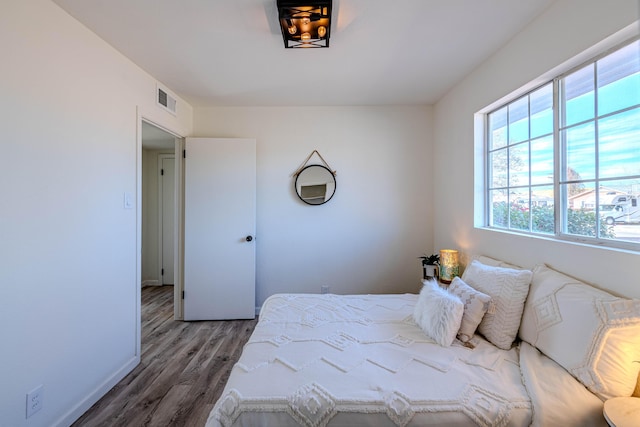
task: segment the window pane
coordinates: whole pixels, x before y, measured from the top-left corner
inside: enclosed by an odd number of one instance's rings
[[[491,188],[499,188],[507,186],[507,149],[505,148],[494,152],[490,154],[490,164],[489,168],[491,175],[490,182]]]
[[[505,107],[489,115],[489,149],[491,150],[505,146],[507,142],[506,126],[507,122],[507,108]]]
[[[528,101],[528,97],[524,97],[508,105],[509,127],[509,144],[520,142],[529,139],[529,120]]]
[[[561,185],[567,190],[568,197],[568,201],[567,205],[569,209],[595,209],[596,204],[594,187],[593,183],[586,184],[581,182],[579,189],[571,189],[568,184]]]
[[[532,231],[541,233],[554,234],[555,230],[554,203],[554,193],[553,186],[542,186],[540,187],[533,187],[531,195],[531,203]]]
[[[510,194],[510,207],[509,212],[510,228],[513,229],[529,231],[530,229],[529,190],[521,189],[518,191]]]
[[[570,197],[567,204],[568,208],[566,214],[566,233],[581,236],[596,237],[597,218],[596,213],[596,194],[593,183],[584,186],[584,190]],[[567,191],[567,185],[562,185],[563,189]]]
[[[523,143],[509,148],[509,186],[518,186],[529,185],[529,156],[528,143]]]
[[[490,219],[489,224],[490,226],[506,228],[508,227],[508,220],[507,213],[508,199],[506,190],[497,190],[489,192]]]
[[[595,142],[594,137],[595,127],[593,121],[585,124],[562,131],[562,138],[565,143],[567,171],[567,181],[571,175],[573,179],[595,179]]]
[[[621,49],[602,59],[597,63],[598,87],[598,114],[603,115],[640,104],[640,40]]]
[[[531,124],[531,138],[535,138],[544,135],[553,133],[553,112],[552,108],[553,104],[553,88],[550,83],[534,92],[530,96]]]
[[[600,178],[610,178],[640,175],[640,107],[636,109],[613,115],[599,120],[599,158]]]
[[[538,184],[553,183],[554,163],[553,137],[550,135],[531,141],[531,184],[533,185]]]
[[[636,242],[640,242],[640,179],[629,179],[627,180],[609,181],[604,185],[600,187],[600,201],[598,209],[602,224],[600,228],[602,238]]]
[[[564,127],[594,118],[594,66],[592,64],[567,76],[561,82],[561,88],[562,96],[561,101],[562,107],[562,126]]]

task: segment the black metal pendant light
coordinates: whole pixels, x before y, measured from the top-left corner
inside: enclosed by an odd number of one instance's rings
[[[331,19],[332,0],[277,0],[277,4],[280,22],[285,48],[316,48],[329,47],[329,43]]]

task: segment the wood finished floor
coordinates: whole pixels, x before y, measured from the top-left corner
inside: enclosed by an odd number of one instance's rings
[[[238,359],[243,347],[255,327],[257,320],[181,322],[173,320],[173,286],[147,287],[142,290],[142,326],[141,363],[71,426],[73,427],[98,426],[203,426],[214,404],[221,394],[232,367]]]

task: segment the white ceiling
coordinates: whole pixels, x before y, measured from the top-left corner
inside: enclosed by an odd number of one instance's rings
[[[284,49],[279,26],[275,0],[53,0],[106,41],[194,106],[363,105],[416,105],[433,104],[466,75],[507,42],[555,0],[333,0],[333,19],[329,49]]]

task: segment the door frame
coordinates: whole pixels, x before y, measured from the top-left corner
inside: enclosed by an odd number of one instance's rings
[[[185,137],[175,130],[159,124],[145,115],[139,105],[136,109],[136,121],[137,125],[136,136],[136,270],[136,296],[136,316],[137,320],[136,327],[136,356],[140,358],[141,348],[141,285],[142,263],[142,123],[145,122],[175,136],[175,164],[174,175],[175,182],[174,241],[174,320],[183,320],[183,304],[182,295],[184,287],[184,192],[184,165],[182,155],[184,148]]]
[[[162,285],[164,285],[164,276],[162,272],[164,265],[164,191],[164,186],[161,174],[158,180],[158,254],[158,276],[160,279]],[[174,286],[177,284],[175,271],[176,265],[176,253],[175,249],[176,241],[175,242],[176,234],[175,232],[177,227],[176,220],[176,209],[177,203],[175,203],[177,190],[175,186],[177,182],[176,176],[175,163],[176,155],[174,146],[174,153],[170,154],[166,153],[162,153],[158,154],[158,170],[163,169],[163,160],[168,159],[174,159],[174,222],[173,226],[174,234],[174,264],[173,268],[174,276],[172,280]],[[174,309],[174,316],[175,314],[175,307]]]

